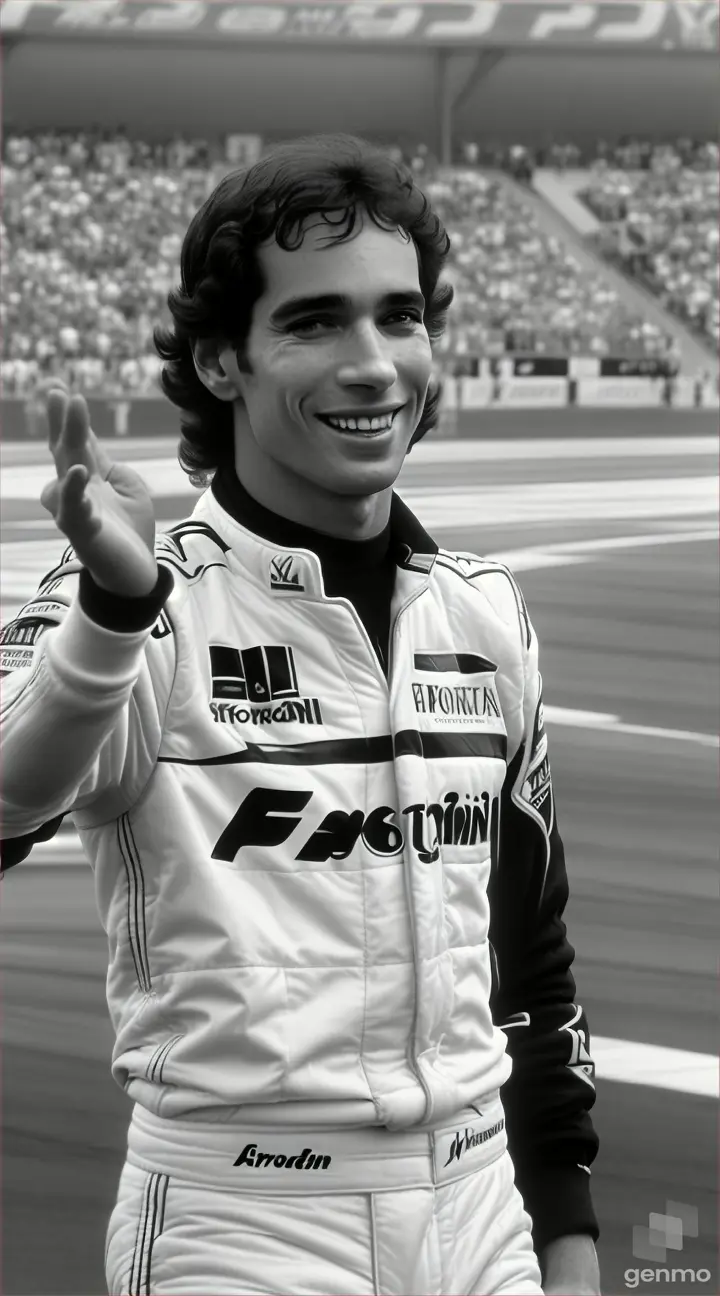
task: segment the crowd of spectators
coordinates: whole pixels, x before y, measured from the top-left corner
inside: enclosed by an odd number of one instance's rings
[[[440,353],[449,357],[496,356],[508,351],[558,356],[658,356],[664,352],[666,340],[659,329],[629,312],[612,287],[602,278],[587,272],[558,239],[541,230],[530,207],[493,177],[469,168],[425,183],[425,189],[451,233],[450,275],[456,294]]]
[[[182,238],[189,222],[227,166],[219,150],[204,141],[173,140],[161,145],[128,139],[123,133],[91,132],[80,134],[47,133],[33,137],[5,136],[3,155],[3,197],[0,227],[4,259],[4,281],[0,309],[4,393],[21,394],[45,378],[61,374],[86,391],[156,393],[160,363],[152,344],[153,326],[167,314],[167,290],[177,279]]]
[[[720,341],[720,308],[718,298],[719,187],[718,178],[719,153],[716,142],[693,145],[691,141],[681,141],[642,152],[629,146],[621,154],[595,160],[591,169],[591,178],[581,197],[604,225],[598,241],[602,252],[657,293],[663,305],[717,345]]]
[[[0,225],[5,267],[0,319],[5,394],[23,394],[45,378],[59,374],[86,392],[156,394],[160,363],[152,344],[153,325],[167,318],[167,292],[177,282],[181,241],[192,216],[231,165],[223,141],[175,139],[161,145],[128,138],[124,132],[89,131],[78,134],[5,135],[3,151],[3,205]],[[476,169],[474,146],[463,145],[462,165],[451,173],[438,173],[432,152],[423,143],[389,150],[410,165],[443,217],[453,240],[450,271],[457,293],[440,359],[448,369],[462,356],[495,356],[508,352],[555,354],[654,356],[662,351],[665,341],[656,327],[630,314],[606,281],[585,272],[560,241],[541,231],[530,208],[492,176]],[[672,211],[687,210],[681,179],[669,189]],[[596,196],[611,192],[601,185],[616,173],[608,164],[596,173]],[[661,254],[672,259],[681,246],[676,242]],[[652,168],[643,174],[652,181],[660,176]],[[701,254],[694,241],[689,260]],[[684,219],[678,237],[688,238]]]

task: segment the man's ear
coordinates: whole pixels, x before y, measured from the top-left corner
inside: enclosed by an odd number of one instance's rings
[[[241,396],[236,376],[237,364],[232,350],[225,341],[211,338],[197,339],[192,348],[195,368],[199,378],[210,392],[217,398],[226,402],[232,402]]]

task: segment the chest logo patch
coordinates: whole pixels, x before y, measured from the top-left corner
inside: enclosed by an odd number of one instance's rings
[[[493,677],[497,671],[497,664],[476,653],[421,652],[414,654],[414,675],[412,691],[416,715],[439,725],[486,727],[503,730],[504,726],[500,703]]]
[[[215,644],[209,644],[212,685],[211,711],[216,723],[263,725],[294,722],[315,725],[323,724],[319,698],[302,696],[298,680],[293,649],[286,645],[259,645],[244,649]]]

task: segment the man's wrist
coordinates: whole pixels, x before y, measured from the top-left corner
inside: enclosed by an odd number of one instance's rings
[[[590,1234],[572,1234],[554,1239],[545,1246],[538,1257],[540,1264],[544,1289],[548,1291],[573,1291],[578,1294],[600,1292],[599,1264],[595,1244]]]

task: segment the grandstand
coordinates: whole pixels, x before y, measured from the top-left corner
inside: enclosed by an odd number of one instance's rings
[[[565,376],[563,401],[588,398],[589,386],[572,391],[573,378],[623,377],[629,398],[657,405],[660,389],[647,380],[672,380],[683,357],[686,407],[703,402],[717,375],[717,146],[708,142],[714,126],[713,14],[658,4],[651,23],[607,21],[602,6],[589,6],[581,20],[533,4],[470,6],[452,21],[433,2],[396,12],[376,3],[356,12],[331,0],[316,6],[274,5],[266,17],[245,3],[161,7],[122,0],[98,7],[48,0],[2,8],[7,114],[3,150],[4,293],[1,307],[3,402],[24,401],[45,378],[58,374],[89,395],[129,399],[158,395],[158,360],[152,345],[153,326],[165,317],[167,291],[177,281],[181,241],[190,219],[222,174],[250,160],[277,137],[329,127],[365,134],[407,161],[433,200],[450,231],[456,299],[437,361],[444,372],[477,381],[460,392],[462,399],[504,401],[498,366],[517,363],[514,374]],[[534,168],[584,169],[583,200],[601,224],[600,234],[582,246],[539,214]],[[584,252],[592,247],[623,273],[622,280]],[[699,341],[694,350],[680,345],[687,325]],[[626,287],[634,278],[646,291],[645,301]],[[678,399],[678,386],[662,389],[665,402]],[[669,132],[670,121],[687,134],[679,141]]]
[[[2,235],[7,258],[2,309],[4,390],[7,396],[25,396],[42,379],[59,373],[87,392],[148,394],[157,390],[158,361],[152,346],[152,327],[165,313],[167,292],[177,279],[182,237],[192,216],[222,173],[232,169],[220,141],[174,139],[165,144],[130,138],[123,132],[57,132],[5,137],[3,164],[4,203]],[[450,324],[438,357],[449,373],[465,360],[507,355],[663,358],[668,336],[628,307],[603,277],[589,273],[560,241],[539,226],[529,205],[504,185],[501,175],[466,166],[439,170],[422,145],[407,157],[447,225],[452,241],[451,275],[457,291]],[[652,270],[669,302],[698,315],[717,336],[717,284],[711,271],[716,257],[716,178],[711,170],[684,169],[674,151],[655,149],[652,159],[674,157],[675,189],[667,190],[665,163],[645,172],[611,170],[596,161],[586,199],[598,214],[625,220],[655,236],[650,214],[653,194],[673,224],[671,237],[651,255]],[[691,225],[688,215],[701,183],[703,224]]]
[[[681,140],[644,149],[633,141],[593,161],[588,184],[581,196],[604,225],[600,241],[603,252],[647,284],[665,306],[709,339],[717,350],[720,339],[718,292],[719,153],[717,143]]]

